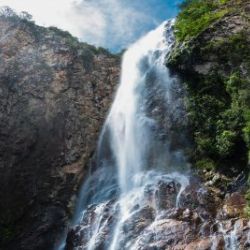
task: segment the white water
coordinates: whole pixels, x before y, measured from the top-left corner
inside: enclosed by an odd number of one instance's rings
[[[152,135],[150,130],[155,122],[151,117],[147,116],[147,112],[143,94],[148,83],[148,78],[150,74],[158,77],[157,81],[164,85],[165,89],[165,105],[172,105],[172,99],[170,88],[174,80],[170,78],[167,70],[164,64],[166,54],[170,49],[173,43],[173,38],[170,34],[167,38],[166,30],[170,28],[172,24],[171,22],[165,22],[155,30],[149,33],[128,49],[123,58],[122,67],[122,73],[120,85],[105,126],[109,127],[111,136],[111,145],[114,155],[118,172],[119,185],[123,194],[129,192],[134,187],[131,181],[132,177],[151,166],[148,166],[148,157],[151,153],[152,149]],[[167,159],[160,159],[161,155],[159,151],[158,161]],[[154,169],[160,166],[153,165]]]
[[[141,238],[147,237],[148,230],[152,230],[161,218],[164,208],[160,207],[158,194],[160,185],[167,185],[171,183],[178,183],[176,200],[174,205],[178,206],[181,194],[189,184],[189,179],[185,176],[178,173],[178,169],[187,169],[186,162],[180,150],[171,150],[171,129],[169,124],[163,124],[164,128],[159,123],[164,117],[157,118],[164,114],[167,118],[164,123],[169,123],[183,119],[179,106],[182,106],[175,94],[176,79],[171,77],[164,63],[166,56],[173,44],[173,35],[172,31],[173,21],[167,21],[141,39],[129,48],[123,58],[120,85],[111,109],[102,132],[98,148],[98,157],[99,169],[88,178],[81,192],[82,199],[78,211],[77,218],[84,218],[86,209],[83,213],[79,211],[91,204],[97,204],[91,215],[84,224],[86,228],[87,245],[82,249],[94,250],[100,238],[107,233],[111,218],[107,216],[105,211],[112,209],[111,213],[116,219],[109,239],[104,249],[114,250],[125,249],[136,249],[140,241],[140,237],[136,239],[127,239],[123,229],[138,211],[144,208],[152,208],[154,220],[141,234]],[[110,205],[109,200],[115,199],[117,200]]]
[[[238,226],[239,226],[237,222],[236,222],[233,227],[233,231],[232,229],[229,235],[228,233],[224,231],[223,234],[224,239],[226,244],[225,249],[226,250],[238,250],[238,241],[237,236]]]
[[[154,209],[154,213],[155,219],[153,223],[141,233],[141,237],[137,237],[137,239],[135,242],[132,240],[127,242],[125,249],[138,249],[137,244],[141,239],[147,233],[147,229],[151,230],[154,226],[161,218],[162,209],[159,207],[158,202],[157,192],[159,188],[157,184],[161,183],[169,183],[172,181],[174,181],[181,184],[181,188],[177,196],[177,201],[178,203],[178,198],[183,190],[188,186],[189,182],[188,178],[178,173],[166,174],[165,175],[159,172],[151,171],[146,172],[148,173],[142,173],[135,175],[131,184],[135,187],[128,192],[122,194],[117,204],[120,208],[119,221],[116,226],[114,232],[113,240],[109,249],[114,250],[120,249],[119,241],[125,236],[123,236],[122,227],[132,219],[134,214],[144,207],[150,206]],[[150,189],[151,197],[146,197],[148,196],[147,189]],[[135,205],[139,206],[135,209]]]
[[[150,145],[152,136],[150,130],[155,121],[146,115],[146,111],[141,98],[147,83],[147,76],[153,72],[166,87],[165,100],[166,104],[171,105],[171,98],[170,87],[172,83],[167,70],[164,64],[166,53],[170,50],[172,43],[172,37],[166,37],[166,26],[170,27],[172,23],[164,23],[155,30],[149,33],[128,49],[123,58],[121,82],[114,102],[107,120],[106,125],[110,128],[112,151],[113,149],[116,165],[118,168],[118,179],[121,190],[121,196],[118,203],[120,208],[120,218],[115,228],[110,250],[120,249],[118,243],[121,236],[121,229],[126,220],[130,217],[133,210],[133,205],[139,203],[141,206],[143,202],[143,191],[145,187],[145,183],[143,180],[147,175],[143,172],[149,167],[147,161],[151,149]],[[159,178],[159,174],[154,173],[152,177],[154,183]],[[186,180],[182,184],[181,193],[187,184]],[[154,165],[153,168],[156,169],[161,166]],[[178,180],[183,182],[183,177]]]
[[[141,208],[146,205],[147,201],[144,196],[146,186],[155,185],[159,179],[166,181],[174,180],[180,183],[181,187],[175,203],[178,205],[180,194],[188,184],[188,179],[178,174],[172,174],[165,175],[161,172],[162,166],[167,170],[174,157],[181,163],[178,153],[171,158],[171,154],[167,148],[162,149],[163,145],[158,146],[152,139],[154,136],[151,131],[156,121],[147,115],[147,110],[144,93],[150,80],[150,76],[157,77],[152,79],[152,83],[156,82],[163,86],[164,96],[164,105],[171,107],[174,101],[171,92],[171,88],[174,83],[174,79],[171,79],[168,71],[164,64],[165,57],[171,48],[173,41],[172,33],[165,33],[170,30],[174,21],[164,23],[155,30],[149,33],[128,49],[123,58],[122,67],[122,73],[120,86],[105,125],[110,130],[111,144],[111,148],[114,155],[115,164],[118,168],[118,181],[121,191],[120,198],[116,204],[120,209],[119,220],[115,227],[111,244],[109,249],[114,250],[119,249],[119,242],[122,236],[122,227],[126,222],[136,211],[134,208],[135,204],[139,204]],[[135,243],[129,242],[129,245],[125,246],[126,249],[132,249]],[[155,207],[155,213],[159,212],[155,204],[149,204]],[[150,155],[155,158],[152,162],[148,160]],[[152,168],[156,170],[149,172],[146,170]],[[156,157],[151,152],[156,151]],[[153,163],[153,167],[149,165]]]
[[[163,38],[164,24],[156,30],[150,33],[140,40],[129,49],[124,56],[122,67],[122,73],[120,86],[107,121],[107,126],[109,126],[111,130],[111,135],[112,139],[111,144],[115,154],[116,164],[118,166],[119,182],[122,192],[125,193],[132,189],[131,177],[140,172],[146,164],[145,159],[147,148],[149,143],[148,138],[148,130],[147,123],[153,122],[144,115],[144,110],[140,110],[139,96],[140,94],[140,87],[144,87],[145,81],[145,76],[146,72],[142,72],[140,68],[140,63],[147,57],[148,62],[147,63],[153,66],[158,65],[163,67],[162,57],[155,58],[155,54],[156,50],[163,54],[163,50],[167,47]]]
[[[239,245],[237,233],[238,229],[239,226],[237,220],[234,224],[231,230],[226,229],[224,224],[220,221],[216,221],[217,225],[219,226],[217,234],[213,236],[214,240],[212,245],[211,250],[215,250],[217,249],[219,244],[218,237],[219,236],[221,235],[222,236],[224,240],[225,246],[224,245],[225,250],[237,250],[239,249]]]

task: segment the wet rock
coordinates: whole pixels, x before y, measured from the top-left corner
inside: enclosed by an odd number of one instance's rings
[[[108,202],[97,205],[89,206],[85,211],[83,215],[81,220],[78,225],[70,229],[67,235],[66,244],[66,250],[71,250],[79,248],[77,247],[82,247],[82,249],[86,249],[91,246],[95,249],[104,249],[106,245],[109,241],[112,235],[112,231],[114,227],[117,214],[114,213],[114,208],[115,204],[113,200]]]
[[[184,249],[185,250],[210,250],[212,245],[212,241],[208,238],[209,239],[202,239],[191,243],[187,245]]]
[[[235,193],[229,194],[226,195],[224,202],[224,204],[219,214],[220,217],[225,218],[234,218],[240,216],[241,216],[244,214],[244,210],[246,203],[246,201],[244,195],[240,193],[236,192]]]
[[[169,219],[165,219],[167,220],[161,220],[154,223],[146,230],[145,231],[139,238],[138,244],[145,247],[141,249],[146,249],[146,246],[154,247],[156,247],[156,249],[165,249],[166,246],[171,247],[178,245],[181,242],[185,242],[183,243],[187,244],[193,240],[191,239],[195,238],[195,236],[190,229],[189,224],[186,222],[177,221]],[[147,239],[149,232],[151,232],[153,236],[149,242],[145,246],[145,236]]]
[[[233,249],[236,245],[237,249],[242,249],[249,244],[250,230],[250,222],[246,219],[240,219],[236,213],[233,218],[218,216],[225,204],[233,204],[240,203],[241,197],[240,193],[227,194],[224,200],[222,199],[217,203],[214,202],[216,194],[205,188],[197,179],[192,177],[189,185],[185,185],[184,191],[182,190],[181,185],[176,179],[176,175],[168,175],[159,177],[150,173],[150,181],[143,184],[141,189],[126,195],[120,200],[107,202],[105,206],[100,211],[102,204],[90,206],[85,212],[84,216],[73,236],[69,232],[68,239],[73,241],[73,243],[69,242],[69,247],[76,242],[76,244],[73,249],[76,250],[80,247],[84,247],[93,244],[97,247],[99,246],[106,250],[114,239],[114,235],[119,236],[116,240],[116,248],[124,250],[133,250],[164,249],[170,250],[201,249],[212,249],[216,250]],[[119,213],[113,214],[116,210],[121,211],[121,205],[126,207],[122,218]],[[95,231],[96,220],[100,222],[99,226],[99,230]],[[177,195],[180,195],[180,201],[176,202]],[[149,180],[144,176],[144,180]],[[197,205],[192,206],[193,202]],[[101,220],[98,219],[101,214]],[[97,216],[96,211],[100,214]],[[87,234],[88,238],[84,238]],[[119,209],[116,208],[117,204]],[[112,218],[107,220],[108,217]]]
[[[200,227],[199,233],[202,238],[204,237],[208,237],[212,234],[214,233],[214,226],[213,222],[209,221],[205,221],[207,222],[203,222]]]
[[[159,208],[160,209],[168,209],[172,208],[176,206],[176,200],[180,189],[180,185],[178,183],[174,182],[166,183],[163,182],[158,184],[158,189],[156,192],[157,205]]]
[[[118,249],[128,250],[131,249],[140,250],[157,249],[173,249],[177,250],[206,249],[224,250],[226,246],[230,250],[235,246],[240,250],[249,245],[250,229],[250,224],[249,220],[236,218],[231,219],[214,217],[207,217],[201,213],[201,208],[187,208],[185,209],[176,207],[166,210],[155,207],[148,206],[142,207],[134,207],[135,211],[131,211],[129,218],[122,223],[122,231],[118,240]],[[96,224],[91,218],[91,214],[85,213],[85,218],[80,224],[81,226],[74,231],[69,233],[68,240],[74,242],[69,242],[69,248],[72,244],[76,244],[73,249],[76,250],[80,246],[87,246],[91,240],[83,241],[85,235],[91,234],[91,225]],[[110,226],[110,231],[106,230],[104,234],[102,228],[95,236],[95,244],[106,242],[107,246],[110,244],[112,236],[114,232]],[[83,234],[79,234],[79,228],[86,230]],[[114,226],[117,222],[119,216],[114,218]],[[109,210],[112,214],[113,209],[109,208]],[[220,212],[220,206],[216,211]],[[205,214],[205,208],[202,208]],[[107,235],[111,234],[111,238]],[[86,225],[85,221],[89,222]],[[103,249],[106,249],[103,244]]]
[[[74,229],[73,228],[69,230],[67,237],[66,242],[67,247],[66,250],[73,250],[74,248],[75,247],[81,244],[81,240],[80,242],[78,235],[77,234],[78,230],[79,232],[80,226],[79,226]]]
[[[125,225],[123,228],[124,232],[128,232],[127,233],[131,231],[136,233],[136,234],[140,233],[140,231],[153,222],[154,218],[154,211],[152,207],[147,207],[149,206],[141,208],[137,211],[124,223]],[[135,226],[137,227],[134,227]]]
[[[181,218],[183,213],[183,209],[177,208],[176,207],[174,208],[162,211],[160,214],[159,216],[158,214],[158,219],[165,219],[163,218],[170,219],[179,219]]]
[[[154,218],[154,212],[153,208],[149,207],[145,207],[141,209],[140,209],[132,215],[129,219],[124,222],[124,225],[122,229],[124,237],[124,239],[120,241],[124,242],[124,244],[129,241],[133,241],[133,239],[138,237],[145,228],[146,228],[153,222]]]
[[[183,192],[181,195],[180,200],[180,206],[183,208],[189,208],[189,210],[196,211],[203,220],[207,220],[215,216],[216,210],[215,204],[216,204],[214,195],[206,189],[200,186],[201,185],[196,182],[198,181],[193,181]]]
[[[213,246],[215,250],[224,250],[225,248],[225,240],[223,236],[221,235],[222,236],[217,236],[214,238],[212,238],[213,243],[212,248]]]

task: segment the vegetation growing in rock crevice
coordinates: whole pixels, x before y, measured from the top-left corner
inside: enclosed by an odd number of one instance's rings
[[[168,60],[168,65],[173,69],[181,74],[187,86],[189,95],[187,99],[188,112],[191,134],[193,135],[194,149],[191,158],[195,167],[203,169],[211,169],[222,172],[227,175],[234,177],[243,171],[246,175],[249,171],[250,147],[250,44],[249,35],[250,26],[249,1],[243,0],[232,1],[228,0],[186,0],[181,6],[181,11],[176,21],[175,28],[177,41],[174,49]],[[250,191],[248,191],[246,197],[250,206]]]
[[[247,164],[247,145],[249,149],[249,124],[250,90],[249,86],[250,82],[248,77],[242,72],[241,68],[249,68],[250,56],[248,41],[245,33],[238,33],[223,41],[217,42],[210,42],[202,51],[203,56],[210,54],[217,54],[217,63],[209,74],[205,76],[201,76],[198,80],[199,84],[194,85],[190,83],[188,86],[191,94],[193,94],[193,99],[190,103],[191,114],[193,113],[194,120],[198,120],[196,125],[195,140],[197,144],[196,158],[198,159],[202,156],[207,157],[214,162],[214,167],[228,169],[230,165],[233,168],[237,171],[245,169]],[[243,62],[248,65],[242,65]],[[226,73],[220,73],[221,70]],[[227,73],[226,69],[229,69]]]
[[[192,85],[188,80],[187,83],[190,96],[188,101],[189,117],[194,136],[195,146],[193,157],[196,166],[200,168],[207,168],[220,170],[229,174],[235,174],[246,170],[247,162],[247,148],[245,138],[246,137],[245,133],[247,121],[246,120],[246,115],[248,111],[244,98],[239,93],[245,92],[247,85],[242,85],[241,89],[233,90],[234,89],[228,90],[230,83],[237,73],[232,73],[228,78],[219,76],[219,75],[215,73],[207,78],[200,77],[196,79],[198,85]],[[241,80],[238,77],[238,84]]]

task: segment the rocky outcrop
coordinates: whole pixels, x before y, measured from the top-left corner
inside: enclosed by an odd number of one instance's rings
[[[80,43],[67,32],[63,32],[55,28],[44,28],[36,26],[31,22],[13,15],[0,17],[0,178],[1,182],[0,197],[0,249],[36,249],[51,250],[64,230],[73,209],[77,191],[86,172],[88,163],[95,150],[98,136],[105,117],[110,105],[119,76],[119,58],[102,49],[97,49],[84,43]]]
[[[224,4],[220,4],[220,6],[226,14],[205,27],[195,36],[182,41],[177,40],[173,49],[166,60],[167,64],[173,72],[181,77],[188,90],[187,106],[190,131],[190,135],[192,135],[194,144],[194,149],[190,156],[194,166],[203,169],[214,169],[234,177],[243,171],[247,175],[249,168],[250,137],[249,128],[250,91],[249,87],[250,79],[250,39],[250,25],[249,21],[250,13],[250,2],[246,0],[233,1],[227,0]],[[210,0],[204,3],[212,3],[217,1]],[[203,13],[204,17],[210,13]]]
[[[186,18],[190,21],[188,29],[193,30],[196,35],[177,40],[173,49],[166,59],[166,63],[173,73],[178,75],[186,86],[188,95],[186,100],[190,132],[194,147],[189,156],[195,171],[199,173],[207,190],[212,191],[212,197],[216,199],[214,215],[216,228],[216,237],[211,231],[211,226],[206,241],[198,239],[205,249],[228,249],[229,239],[235,241],[238,236],[238,245],[234,245],[235,249],[249,249],[249,242],[241,243],[240,240],[249,238],[250,232],[244,229],[247,223],[249,228],[250,185],[247,181],[249,173],[250,131],[249,127],[250,93],[250,39],[250,4],[249,0],[232,1],[228,0],[220,3],[218,9],[213,9],[211,13],[203,7],[207,4],[218,4],[218,1],[209,0],[200,2],[196,7],[204,8],[196,15],[196,19],[202,21],[206,24],[204,17],[211,17],[222,10],[224,14],[205,26],[197,32],[198,28],[192,25],[192,16],[178,15],[177,20],[184,19],[178,25],[185,24],[184,20]],[[182,11],[187,11],[196,1],[187,1]],[[191,244],[189,249],[203,249],[197,247],[198,241]],[[230,233],[227,237],[222,240],[221,234]],[[213,248],[216,243],[218,248]],[[210,204],[207,200],[206,206]],[[214,244],[211,245],[211,238]]]
[[[242,66],[242,73],[247,74],[249,70],[246,59],[243,62],[244,54],[242,60],[233,62],[232,60],[236,51],[226,51],[227,47],[223,48],[223,45],[226,45],[236,35],[245,35],[247,40],[249,37],[250,29],[249,25],[250,3],[248,0],[240,0],[238,5],[233,1],[228,1],[230,2],[227,7],[230,11],[223,17],[207,27],[199,34],[195,37],[193,37],[188,40],[181,42],[176,42],[174,47],[167,59],[168,66],[184,73],[190,72],[203,75],[208,75],[213,70],[220,68],[220,72],[223,76],[227,76],[232,70],[240,65]],[[240,39],[234,42],[238,43],[239,47],[249,46],[244,43],[240,44]],[[223,50],[224,54],[218,50],[219,48]],[[227,58],[231,54],[232,58]]]
[[[189,185],[180,193],[180,184],[173,180],[155,183],[155,191],[149,189],[151,187],[145,186],[144,195],[145,195],[143,204],[135,204],[132,212],[127,214],[127,219],[123,223],[120,229],[122,231],[119,245],[116,249],[135,249],[146,250],[150,249],[193,250],[212,250],[235,249],[243,250],[250,248],[250,223],[248,219],[239,218],[239,213],[242,213],[245,204],[245,200],[243,196],[236,192],[229,195],[224,200],[212,190],[207,189],[201,185],[199,180],[192,178]],[[70,230],[68,234],[66,248],[67,250],[82,249],[106,249],[106,246],[111,244],[112,237],[117,220],[117,213],[115,213],[117,204],[113,199],[104,203],[97,205],[90,205],[85,211],[79,224]]]

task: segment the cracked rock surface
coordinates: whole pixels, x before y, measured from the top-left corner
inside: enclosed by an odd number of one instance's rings
[[[54,244],[59,238],[73,209],[75,196],[86,170],[88,162],[95,150],[98,136],[111,102],[119,77],[120,59],[106,51],[79,42],[68,33],[54,28],[44,28],[17,17],[6,17],[0,16],[0,177],[1,181],[0,198],[0,245],[7,249],[52,249]]]

